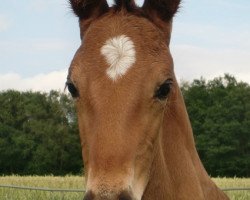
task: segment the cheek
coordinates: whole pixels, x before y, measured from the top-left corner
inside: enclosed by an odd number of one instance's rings
[[[90,139],[89,136],[91,136],[91,125],[93,128],[93,120],[91,120],[91,115],[90,115],[85,111],[88,111],[84,108],[86,107],[82,102],[78,101],[76,107],[77,105],[77,110],[79,131],[80,139],[82,150],[82,155],[84,163],[84,166],[86,170],[88,169],[89,157],[89,143]]]
[[[137,115],[134,115],[134,118],[131,124],[129,124],[129,127],[132,134],[132,137],[135,137],[137,142],[136,153],[136,157],[139,161],[141,157],[145,159],[147,155],[148,156],[147,160],[150,160],[151,155],[153,151],[154,146],[157,139],[160,131],[163,118],[164,109],[161,105],[152,103],[153,104],[149,107],[145,106],[143,107],[144,109],[139,112],[137,112]],[[146,159],[145,162],[147,162]]]
[[[79,120],[80,118],[78,117],[78,121],[79,131],[80,139],[82,150],[82,155],[84,163],[84,167],[86,168],[88,164],[88,160],[89,150],[87,143],[86,137],[85,133],[86,135],[86,127],[84,125],[84,121],[80,120]]]
[[[151,143],[149,144],[154,145],[155,141],[157,138],[159,134],[159,130],[160,131],[163,119],[164,108],[163,107],[158,105],[157,108],[152,109],[150,113],[151,114],[148,114],[146,119],[144,122],[144,138],[146,139],[146,143]]]
[[[150,117],[149,118],[145,120],[145,124],[143,125],[144,129],[139,133],[141,133],[140,137],[140,141],[138,145],[136,154],[135,163],[135,169],[134,167],[135,173],[134,178],[133,193],[137,195],[137,199],[140,199],[143,194],[147,184],[148,184],[150,171],[154,157],[155,149],[158,140],[157,139],[159,135],[161,127],[162,115],[157,114],[154,118]]]
[[[140,157],[144,158],[145,162],[147,161],[150,162],[154,149],[155,146],[160,132],[162,121],[163,116],[162,115],[158,115],[154,117],[150,117],[144,122],[146,122],[143,127],[143,129],[140,133],[139,140],[140,141],[138,145],[137,152],[138,157],[140,158]],[[138,160],[142,160],[144,159],[140,159]]]

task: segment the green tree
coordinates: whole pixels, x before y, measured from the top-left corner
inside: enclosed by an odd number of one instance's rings
[[[20,174],[50,174],[61,175],[69,173],[79,173],[82,167],[81,150],[80,145],[75,111],[73,100],[66,95],[52,90],[49,94],[37,92],[27,92],[7,91],[0,93],[0,152],[0,174],[7,174],[15,173]]]
[[[193,81],[189,86],[185,85],[182,89],[186,103],[187,108],[194,131],[197,148],[205,167],[212,176],[250,176],[250,144],[249,140],[250,136],[250,87],[247,83],[239,82],[232,76],[227,74],[223,77],[215,78],[215,79],[207,82],[203,79]]]

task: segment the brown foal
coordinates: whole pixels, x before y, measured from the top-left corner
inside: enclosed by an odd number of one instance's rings
[[[182,96],[175,77],[173,63],[169,48],[173,17],[179,8],[180,0],[145,0],[144,5],[138,8],[133,0],[116,0],[114,6],[109,7],[106,0],[70,0],[72,8],[79,20],[82,43],[75,55],[71,64],[67,84],[69,90],[76,101],[83,159],[86,171],[86,193],[85,200],[219,200],[228,199],[224,193],[217,188],[206,172],[200,160],[196,150],[191,126]]]

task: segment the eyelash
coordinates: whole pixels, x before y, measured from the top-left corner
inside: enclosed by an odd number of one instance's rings
[[[160,84],[160,86],[156,91],[154,97],[160,99],[158,100],[163,100],[167,99],[168,96],[171,90],[172,84],[173,84],[173,80],[171,79],[166,80],[161,86]]]
[[[66,85],[67,87],[69,92],[73,98],[75,98],[79,97],[79,93],[77,89],[74,84],[70,81],[68,81],[67,83],[66,81]]]

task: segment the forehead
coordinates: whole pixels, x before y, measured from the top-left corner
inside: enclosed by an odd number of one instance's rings
[[[160,67],[154,67],[154,71],[160,70],[165,71],[172,71],[172,62],[168,47],[163,34],[155,25],[145,18],[120,12],[121,13],[110,13],[103,17],[93,22],[84,34],[82,44],[72,62],[71,71],[81,76],[96,77],[106,76],[115,81],[128,74],[134,72],[135,76],[142,73],[146,74],[147,72],[151,72],[153,68],[152,66],[162,66]]]

